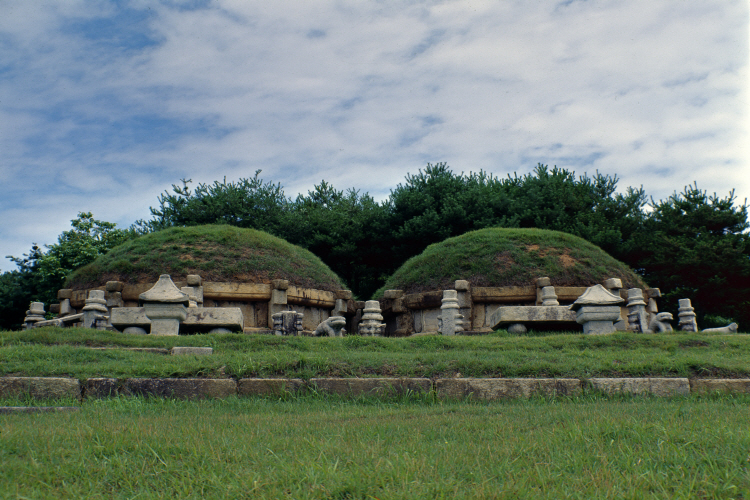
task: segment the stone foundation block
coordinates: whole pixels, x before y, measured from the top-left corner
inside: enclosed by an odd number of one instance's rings
[[[121,390],[121,395],[135,395],[184,399],[211,398],[220,398],[237,395],[237,383],[232,379],[200,379],[196,378],[186,379],[153,379],[133,378],[125,381]]]
[[[0,380],[0,396],[4,397],[29,395],[36,399],[81,398],[81,388],[78,380],[70,378],[44,377],[2,377]]]
[[[556,396],[575,396],[581,394],[581,384],[579,379],[554,379],[550,378],[536,379],[524,379],[520,378],[502,379],[453,378],[455,379],[437,379],[436,384],[437,395],[442,398],[461,399],[468,397],[485,400],[492,400],[512,398],[527,398],[533,395],[538,395],[551,397]]]
[[[118,379],[114,378],[89,378],[83,384],[83,397],[99,399],[118,396],[119,391],[119,386]]]
[[[690,394],[690,384],[688,378],[593,378],[588,381],[590,385],[594,390],[609,394],[629,394],[633,395],[650,394],[659,397],[685,396]]]
[[[309,385],[317,391],[340,395],[352,396],[369,395],[401,395],[410,392],[420,392],[425,393],[431,391],[432,387],[430,379],[424,378],[358,378],[354,379],[344,378],[314,378],[309,380]]]
[[[304,381],[300,379],[263,379],[247,378],[245,379],[240,379],[238,383],[238,394],[242,396],[261,395],[265,396],[272,395],[280,395],[287,392],[295,392],[304,386]]]
[[[696,394],[724,393],[727,394],[750,394],[750,379],[695,379],[690,381],[691,393]]]

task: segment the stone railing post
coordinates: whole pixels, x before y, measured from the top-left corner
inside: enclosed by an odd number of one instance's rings
[[[557,295],[553,286],[544,286],[541,293],[542,302],[541,306],[560,306]]]
[[[551,281],[549,277],[541,277],[536,280],[537,294],[536,304],[534,305],[541,306],[543,303],[543,288],[551,286]]]
[[[338,290],[334,292],[335,296],[335,305],[332,311],[331,316],[345,316],[348,310],[348,301],[352,299],[352,292],[349,290]]]
[[[83,314],[82,327],[87,328],[102,328],[106,326],[105,318],[108,319],[109,310],[106,306],[108,301],[105,298],[105,291],[99,290],[90,290],[84,306],[82,310]]]
[[[359,324],[359,334],[367,336],[382,336],[385,326],[381,312],[379,301],[375,300],[366,301],[361,320]]]
[[[274,325],[274,315],[281,312],[288,310],[288,296],[289,280],[276,279],[271,281],[272,286],[271,299],[268,307],[269,321],[269,325]]]
[[[438,323],[439,329],[442,335],[455,335],[463,331],[463,317],[460,313],[456,290],[444,290],[443,295],[440,315],[438,318]]]
[[[462,316],[463,320],[463,330],[473,330],[473,301],[471,291],[471,284],[466,280],[455,280],[454,287],[457,293],[457,300],[459,308],[459,312]]]
[[[694,310],[691,304],[691,299],[678,299],[679,308],[678,311],[679,328],[681,331],[694,332],[698,332],[698,327]]]
[[[122,292],[124,288],[124,283],[119,281],[108,281],[106,284],[106,305],[109,310],[116,307],[124,307],[124,302],[122,296]]]
[[[638,288],[633,288],[628,290],[628,324],[629,322],[628,330],[638,332],[644,333],[648,331],[648,316],[646,310],[646,304],[642,290]]]
[[[202,307],[204,301],[203,298],[203,292],[202,279],[200,275],[187,275],[186,279],[187,283],[187,286],[193,288],[193,293],[198,307]]]
[[[72,307],[70,301],[72,297],[73,289],[60,289],[57,293],[57,297],[60,302],[58,317],[63,317],[68,316],[76,312]]]
[[[44,303],[40,302],[31,302],[30,307],[28,311],[26,311],[26,316],[24,319],[24,329],[33,329],[36,323],[45,320],[45,316]]]
[[[605,279],[604,286],[609,292],[618,297],[621,297],[621,290],[623,287],[621,279],[615,278]],[[615,325],[616,330],[621,331],[627,331],[628,327],[627,316],[628,312],[627,308],[627,304],[624,300],[620,308],[620,316]]]

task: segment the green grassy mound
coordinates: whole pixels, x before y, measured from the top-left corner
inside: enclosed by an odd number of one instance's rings
[[[341,279],[316,256],[308,251],[262,231],[239,228],[227,225],[207,225],[203,226],[171,228],[139,237],[111,250],[92,263],[77,270],[68,279],[67,286],[76,289],[104,285],[107,281],[114,280],[131,283],[155,282],[160,274],[169,274],[175,279],[182,278],[188,274],[200,274],[204,281],[268,282],[273,279],[286,279],[297,286],[333,291],[346,288]]]
[[[627,266],[613,258],[598,247],[581,238],[565,233],[550,230],[530,229],[489,228],[470,232],[428,246],[423,253],[410,259],[397,270],[375,294],[375,298],[380,298],[386,289],[400,289],[409,293],[452,288],[454,281],[460,279],[467,280],[474,286],[527,286],[533,284],[536,278],[548,276],[554,286],[590,286],[610,278],[620,278],[625,288],[646,286],[642,279]]]

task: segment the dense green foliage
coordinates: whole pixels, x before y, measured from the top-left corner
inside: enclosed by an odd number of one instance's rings
[[[188,180],[161,195],[149,221],[139,221],[135,226],[141,231],[158,231],[171,227],[222,224],[263,230],[313,252],[344,281],[360,299],[370,298],[405,261],[423,252],[428,245],[475,230],[492,227],[548,229],[565,232],[585,239],[637,271],[651,287],[660,287],[666,298],[662,308],[675,313],[677,298],[692,298],[701,325],[709,325],[712,316],[750,326],[750,243],[746,206],[737,204],[733,194],[723,198],[712,196],[692,185],[665,200],[649,202],[643,188],[617,190],[618,178],[602,174],[577,176],[569,170],[538,165],[531,174],[500,178],[484,172],[454,174],[445,163],[430,164],[392,190],[388,199],[378,203],[368,194],[352,189],[341,191],[324,181],[306,194],[288,199],[281,185],[263,181],[258,170],[253,178],[201,184],[191,191]],[[16,312],[1,318],[21,317],[31,298],[45,300],[54,290],[35,261],[45,253],[36,246],[26,261],[18,259],[19,271],[0,276],[0,307]],[[60,265],[56,280],[77,263]]]
[[[327,290],[337,290],[345,287],[340,279],[317,257],[309,251],[264,232],[222,224],[217,225],[182,227],[173,227],[141,236],[113,249],[93,262],[74,271],[65,285],[78,289],[90,285],[99,286],[112,279],[128,283],[155,282],[161,274],[184,277],[188,274],[198,274],[208,281],[228,281],[269,282],[273,279],[287,279],[296,285]]]
[[[195,335],[174,337],[138,336],[84,329],[41,328],[27,331],[0,332],[0,375],[96,377],[236,377],[282,377],[307,379],[315,377],[455,377],[566,377],[583,378],[597,376],[750,377],[750,335],[617,333],[612,335],[594,336],[572,333],[513,336],[503,331],[485,336],[447,336],[433,335],[396,338],[365,337],[354,335],[341,338],[283,337],[268,335]],[[129,347],[169,348],[176,346],[214,347],[212,356],[176,356],[120,349]],[[91,347],[115,347],[119,349],[95,350]]]
[[[46,245],[46,252],[34,243],[30,252],[22,257],[9,257],[18,267],[17,271],[1,274],[0,279],[0,328],[10,328],[19,326],[31,301],[39,301],[49,304],[56,301],[58,289],[62,288],[68,275],[74,270],[91,262],[111,249],[136,236],[138,232],[134,229],[118,229],[115,224],[94,219],[91,212],[81,212],[71,223],[72,229],[65,231],[59,236],[56,244]]]
[[[390,499],[516,499],[667,498],[738,499],[750,497],[748,466],[747,397],[657,399],[588,397],[550,401],[538,399],[493,403],[447,402],[413,398],[397,402],[362,399],[353,402],[334,397],[310,396],[291,399],[233,398],[222,400],[189,401],[131,398],[86,401],[75,414],[4,415],[0,423],[0,498],[119,498]]]
[[[468,280],[473,286],[527,286],[533,284],[535,279],[542,276],[549,277],[555,286],[588,286],[593,283],[600,283],[609,278],[621,278],[624,288],[645,287],[645,283],[623,263],[619,262],[596,246],[571,234],[539,229],[521,229],[487,228],[462,234],[431,245],[420,254],[411,258],[392,275],[374,296],[380,298],[385,289],[401,289],[408,293],[451,288],[456,279]]]

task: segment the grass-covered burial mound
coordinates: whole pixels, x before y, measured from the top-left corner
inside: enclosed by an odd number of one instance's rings
[[[68,280],[67,286],[76,289],[100,286],[112,280],[134,283],[155,282],[161,274],[170,274],[175,279],[191,274],[199,274],[204,281],[269,283],[273,279],[286,279],[296,286],[332,291],[346,288],[338,276],[316,256],[309,251],[264,232],[225,225],[207,225],[201,226],[171,228],[141,236],[113,249],[90,264],[75,271]]]
[[[488,228],[470,232],[428,246],[423,253],[410,259],[397,270],[375,294],[376,298],[381,298],[385,289],[400,289],[410,293],[451,288],[456,279],[468,280],[473,286],[499,287],[532,285],[536,278],[548,276],[554,286],[589,286],[611,278],[621,278],[624,288],[645,287],[645,282],[626,265],[618,261],[596,246],[581,238],[565,233],[549,230],[529,229]]]

